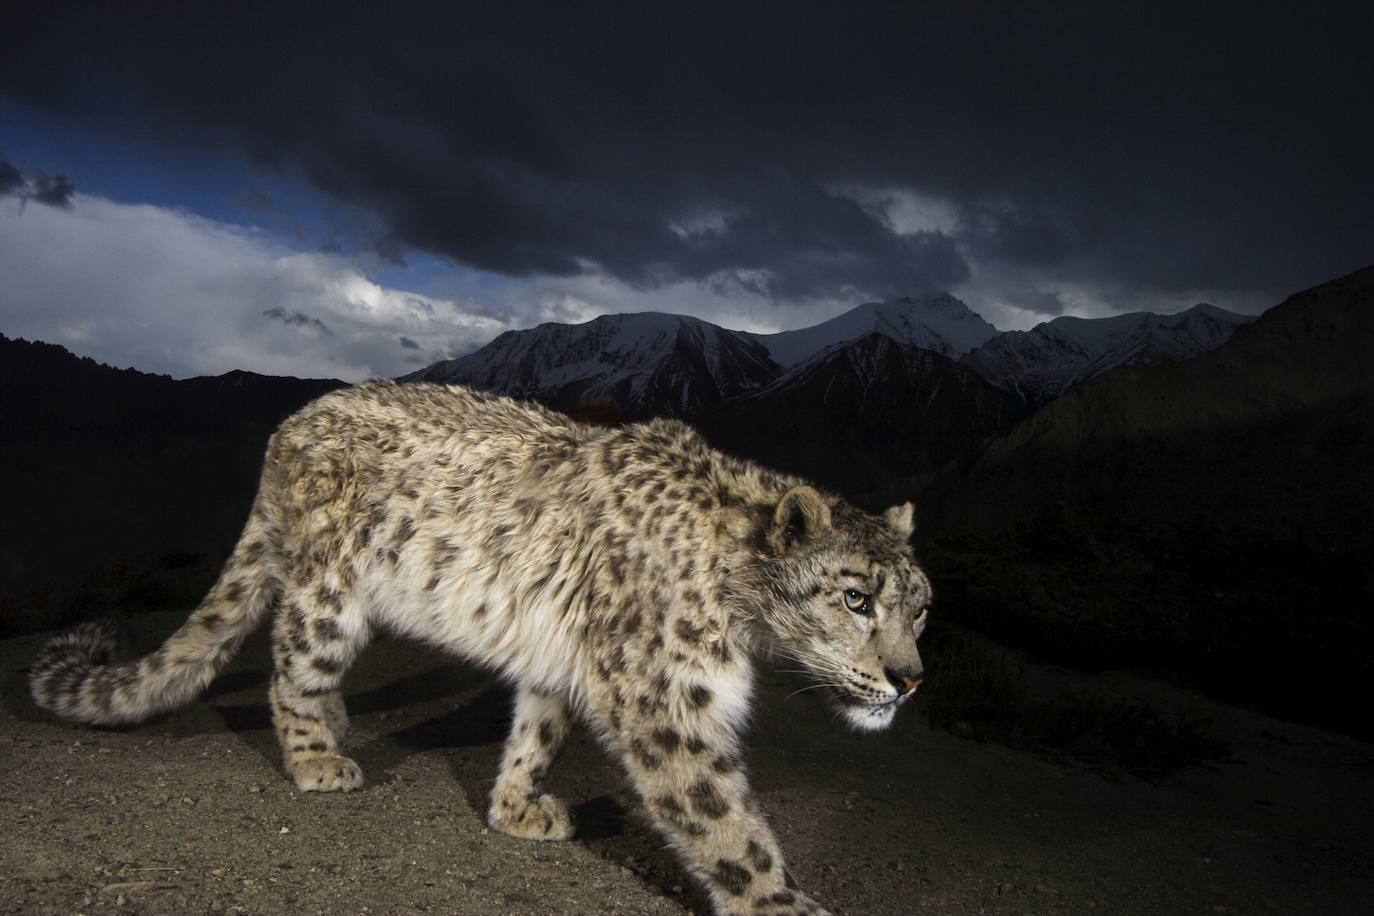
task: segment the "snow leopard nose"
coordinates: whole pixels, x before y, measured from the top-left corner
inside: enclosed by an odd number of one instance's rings
[[[907,667],[895,669],[890,667],[883,670],[889,680],[901,695],[914,691],[922,682],[923,674],[921,670]]]

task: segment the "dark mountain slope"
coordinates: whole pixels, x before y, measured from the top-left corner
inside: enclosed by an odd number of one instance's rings
[[[1071,391],[930,480],[920,497],[927,554],[943,569],[951,612],[976,617],[986,628],[1028,636],[1049,653],[1174,667],[1220,688],[1340,719],[1356,684],[1374,674],[1370,588],[1374,555],[1374,267],[1291,297],[1210,353],[1184,363],[1118,369]]]
[[[1359,548],[1368,556],[1374,546],[1374,516],[1366,500],[1374,489],[1374,267],[1289,298],[1216,350],[1184,363],[1120,368],[1059,398],[937,479],[930,498],[958,487],[960,528],[980,530],[1001,527],[1037,508],[1066,500],[1139,519],[1201,518],[1254,528],[1324,549]]]
[[[73,355],[59,346],[0,337],[0,488],[6,496],[0,519],[0,594],[9,594],[51,579],[68,579],[112,561],[153,554],[215,552],[231,546],[247,515],[267,439],[278,422],[309,400],[344,383],[338,381],[267,377],[243,372],[185,380],[115,369]]]
[[[692,419],[717,447],[808,477],[855,495],[871,492],[877,482],[923,473],[967,452],[982,438],[1011,424],[1025,412],[1021,402],[943,355],[873,333],[823,351],[764,388],[723,402]]]

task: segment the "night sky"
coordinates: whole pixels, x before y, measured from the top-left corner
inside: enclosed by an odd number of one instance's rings
[[[1228,3],[1059,5],[969,3],[367,4],[350,13],[319,4],[269,3],[35,5],[5,12],[0,30],[0,333],[48,340],[104,361],[183,376],[243,369],[307,376],[393,375],[473,349],[504,329],[645,309],[693,314],[732,328],[766,331],[812,324],[862,302],[946,289],[1000,328],[1027,328],[1057,315],[1177,310],[1202,301],[1253,314],[1300,290],[1374,262],[1374,17],[1369,5]]]

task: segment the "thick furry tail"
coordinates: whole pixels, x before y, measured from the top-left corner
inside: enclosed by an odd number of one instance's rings
[[[264,517],[256,510],[218,581],[187,621],[158,649],[144,658],[122,664],[113,663],[125,645],[121,627],[108,621],[88,623],[49,642],[29,672],[30,689],[37,704],[59,716],[93,725],[120,725],[141,722],[190,702],[205,688],[279,599],[280,585],[264,566]]]

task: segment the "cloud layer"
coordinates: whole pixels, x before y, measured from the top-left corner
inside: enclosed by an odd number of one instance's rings
[[[299,177],[321,193],[376,216],[371,251],[399,262],[409,249],[536,285],[606,280],[617,289],[657,293],[685,288],[806,306],[954,289],[988,311],[1046,317],[1064,310],[1155,306],[1202,293],[1251,311],[1305,285],[1362,266],[1374,249],[1370,79],[1365,72],[1369,11],[1186,3],[1057,12],[1000,4],[639,6],[511,3],[494,6],[364,7],[368,12],[321,14],[317,6],[235,4],[154,18],[37,4],[2,40],[6,90],[28,105],[108,129],[143,131],[185,149],[236,149],[269,173]]]
[[[5,277],[5,334],[53,341],[105,362],[183,377],[244,369],[270,374],[353,380],[397,374],[477,347],[508,326],[508,322],[471,303],[429,297],[378,286],[343,256],[292,252],[258,232],[148,205],[124,205],[78,194],[66,208],[0,203],[0,276]]]

